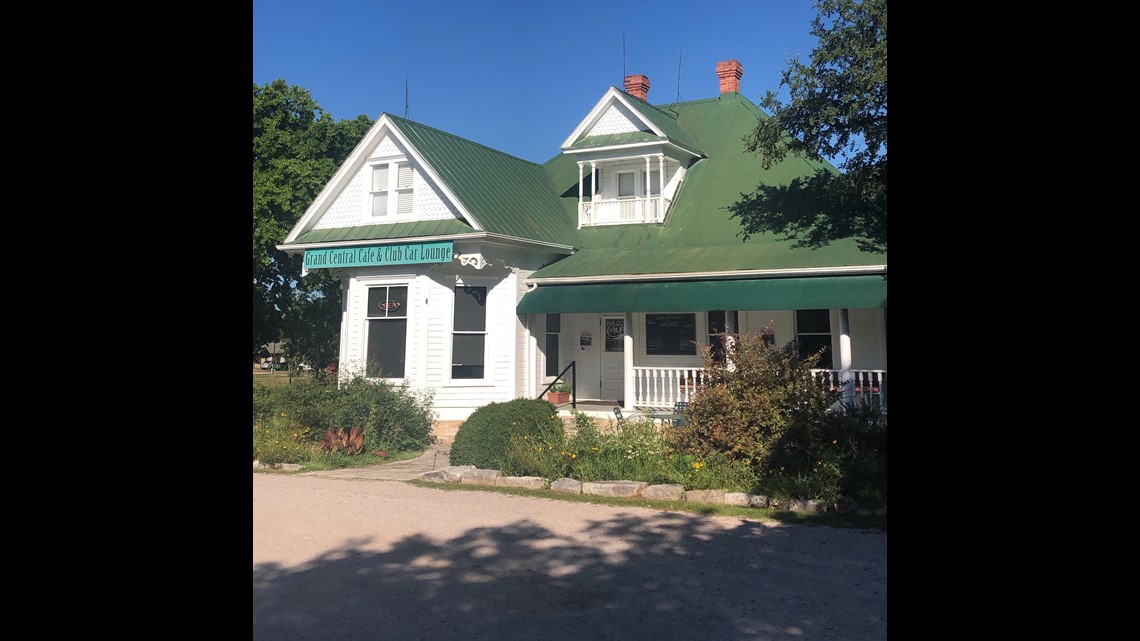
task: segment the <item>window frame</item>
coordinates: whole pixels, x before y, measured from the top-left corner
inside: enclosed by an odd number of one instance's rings
[[[369,283],[365,285],[364,297],[365,301],[365,328],[363,340],[364,374],[366,378],[392,380],[403,380],[407,373],[407,360],[408,342],[407,325],[409,320],[408,305],[411,295],[411,284],[406,282],[398,283]],[[370,370],[370,358],[372,354],[372,343],[374,327],[380,327],[375,323],[386,323],[390,321],[403,323],[404,327],[399,374],[394,376],[381,376],[383,370],[374,375]],[[382,314],[378,311],[372,309],[372,291],[385,289],[385,301],[393,300],[391,289],[403,289],[404,298],[403,309],[390,310],[384,310]]]
[[[489,337],[487,305],[489,296],[492,290],[491,283],[478,281],[468,281],[458,280],[452,289],[451,334],[448,351],[449,357],[448,382],[463,385],[476,384],[487,380],[487,369],[489,365],[490,341]],[[462,336],[480,336],[483,340],[482,360],[478,366],[482,368],[482,375],[478,377],[456,377],[456,367],[466,367],[470,365],[455,364],[456,350],[456,338]],[[483,311],[482,330],[474,329],[456,329],[459,309],[458,301],[460,295],[471,295],[464,289],[482,289],[484,298],[481,308]]]
[[[401,157],[372,158],[365,162],[369,168],[368,195],[366,207],[368,221],[402,219],[408,219],[414,215],[414,200],[416,167],[412,159]],[[376,184],[376,171],[383,167],[386,173],[385,185],[380,189]],[[408,182],[404,187],[400,184],[401,168],[408,168]],[[384,214],[375,214],[377,199],[384,199]],[[401,209],[401,203],[406,203],[403,213]]]
[[[557,313],[547,313],[545,316],[545,357],[546,361],[545,370],[545,376],[551,379],[560,373],[561,314]],[[551,320],[553,316],[557,321],[557,326],[556,331],[551,331]],[[552,344],[553,339],[553,358],[551,358]]]
[[[802,336],[821,337],[827,336],[827,350],[826,355],[827,361],[817,363],[813,369],[835,370],[835,342],[832,327],[831,309],[796,309],[794,315],[796,344],[801,356],[805,355],[801,340]],[[827,331],[801,331],[802,322],[800,316],[801,312],[820,312],[824,312],[827,320]]]
[[[617,199],[637,198],[637,172],[634,170],[615,170],[616,190]],[[623,176],[629,176],[630,184],[629,194],[623,194],[621,181]]]

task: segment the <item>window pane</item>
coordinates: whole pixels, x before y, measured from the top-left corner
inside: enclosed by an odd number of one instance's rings
[[[455,291],[454,331],[482,331],[486,329],[485,315],[486,287],[478,287],[458,286]]]
[[[372,191],[385,191],[388,187],[388,165],[381,165],[373,167],[372,178]]]
[[[397,286],[395,287],[376,287],[368,289],[367,317],[372,318],[407,317],[407,286]]]
[[[708,328],[710,334],[721,333],[725,332],[725,311],[708,311]]]
[[[388,198],[386,193],[372,195],[372,216],[386,216],[388,209]]]
[[[370,377],[395,378],[403,378],[405,370],[406,320],[374,320],[368,322],[368,341],[366,375]]]
[[[648,183],[648,187],[647,194],[660,194],[660,173],[657,169],[650,172],[650,177]],[[643,170],[642,174],[643,184],[645,184],[645,173]]]
[[[484,356],[485,336],[480,334],[455,334],[453,338],[452,379],[482,379],[484,375]]]
[[[832,369],[831,339],[830,335],[802,335],[798,337],[798,342],[801,356],[805,357],[822,349],[826,350],[822,355],[815,368]]]
[[[545,374],[548,376],[555,376],[560,372],[559,351],[559,334],[546,334],[546,365]]]
[[[546,331],[548,333],[560,333],[560,314],[546,314],[546,324],[547,322]]]
[[[624,332],[625,330],[624,319],[619,318],[617,319],[609,318],[605,320],[605,328],[606,336],[604,350],[607,352],[624,352]]]
[[[646,350],[648,355],[696,355],[696,347],[695,314],[646,314]]]
[[[618,192],[619,197],[632,196],[634,195],[634,173],[618,173]]]
[[[829,310],[823,309],[814,309],[810,310],[797,310],[796,315],[798,333],[829,333],[830,329]]]

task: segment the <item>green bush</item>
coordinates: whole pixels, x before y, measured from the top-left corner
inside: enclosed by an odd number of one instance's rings
[[[544,399],[517,399],[507,402],[494,402],[476,409],[459,427],[451,447],[450,465],[472,465],[482,469],[503,469],[511,464],[509,457],[513,437],[543,440],[545,442],[555,442],[564,435],[564,427],[557,415],[555,406]],[[523,461],[515,461],[520,466]]]
[[[334,382],[327,383],[306,378],[298,378],[288,385],[253,390],[253,418],[255,425],[272,417],[287,418],[307,431],[307,438],[315,444],[324,436],[328,428],[349,430],[353,427],[363,428],[365,436],[365,453],[378,450],[405,451],[426,448],[435,441],[430,428],[433,420],[431,393],[416,393],[404,386],[393,385],[385,381],[371,381],[358,377],[342,382],[339,386]]]
[[[695,396],[687,409],[688,424],[668,429],[669,441],[679,452],[692,458],[690,464],[703,461],[711,465],[717,456],[749,468],[755,482],[755,491],[780,498],[815,499],[831,504],[846,498],[886,504],[887,488],[886,426],[877,409],[863,405],[843,405],[839,391],[829,390],[815,380],[810,370],[818,360],[818,354],[799,354],[793,342],[781,348],[766,344],[759,334],[738,335],[729,363],[717,363],[705,351],[705,388]],[[748,481],[742,474],[739,482]]]
[[[567,444],[563,456],[570,469],[566,476],[585,481],[618,480],[632,480],[650,483],[662,483],[673,482],[671,459],[674,453],[663,435],[649,419],[628,420],[614,433],[600,434],[589,417],[576,417],[578,432]]]
[[[253,457],[263,465],[273,467],[283,463],[300,463],[314,455],[316,449],[309,437],[309,431],[287,416],[279,415],[255,419],[253,426]]]

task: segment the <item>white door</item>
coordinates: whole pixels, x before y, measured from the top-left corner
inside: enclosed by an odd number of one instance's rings
[[[620,401],[624,399],[624,347],[625,319],[624,315],[603,315],[601,332],[604,337],[600,352],[601,388],[601,399],[611,401]]]

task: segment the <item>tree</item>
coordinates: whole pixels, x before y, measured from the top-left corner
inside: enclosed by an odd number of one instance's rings
[[[887,0],[815,0],[817,13],[811,33],[819,39],[808,66],[790,58],[780,82],[789,89],[790,100],[786,105],[768,90],[759,105],[771,112],[771,117],[761,117],[753,131],[745,139],[745,151],[760,153],[765,170],[791,155],[813,159],[842,158],[841,171],[820,168],[813,176],[783,185],[761,185],[729,207],[733,217],[740,218],[745,241],[750,235],[770,232],[798,242],[796,246],[819,247],[838,239],[853,238],[864,251],[886,252],[887,241]]]
[[[339,279],[323,270],[301,278],[302,257],[285,253],[276,248],[373,123],[363,114],[351,120],[336,121],[322,110],[306,89],[277,80],[263,86],[253,84],[253,185],[252,252],[253,350],[255,355],[263,344],[283,339],[289,361],[308,363],[318,373],[338,352],[341,289]]]

